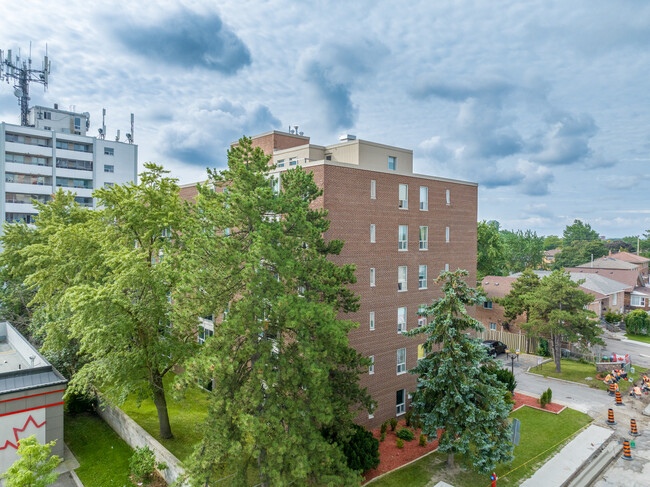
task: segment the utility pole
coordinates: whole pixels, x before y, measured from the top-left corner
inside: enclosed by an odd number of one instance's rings
[[[48,82],[48,78],[51,71],[51,63],[47,54],[47,45],[46,48],[46,53],[44,57],[42,69],[38,70],[32,68],[31,49],[31,42],[30,44],[30,54],[27,60],[21,60],[20,53],[14,58],[12,55],[12,50],[8,50],[5,58],[4,51],[0,50],[0,82],[5,80],[9,84],[11,79],[14,83],[14,94],[19,100],[19,104],[21,111],[21,126],[29,126],[28,116],[29,112],[29,83],[37,83],[42,84],[47,90]]]

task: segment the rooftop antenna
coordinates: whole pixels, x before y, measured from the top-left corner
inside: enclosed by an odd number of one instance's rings
[[[102,124],[101,128],[98,129],[100,139],[105,139],[106,133],[105,119],[106,115],[106,110],[104,107],[102,110]]]
[[[131,130],[129,134],[128,132],[126,135],[129,144],[133,144],[134,138],[134,115],[132,112],[130,115],[131,126]]]
[[[32,69],[31,46],[30,41],[30,54],[27,60],[21,60],[20,54],[14,58],[12,56],[12,50],[8,49],[5,58],[4,51],[0,50],[0,81],[6,81],[9,85],[10,79],[14,80],[14,94],[19,100],[19,104],[21,111],[21,126],[29,126],[28,113],[29,115],[29,83],[36,83],[42,84],[45,91],[48,86],[48,79],[51,72],[51,62],[48,56],[47,46],[41,70]]]

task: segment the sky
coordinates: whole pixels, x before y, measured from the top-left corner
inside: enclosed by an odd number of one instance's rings
[[[650,3],[630,0],[608,1],[497,0],[471,1],[257,1],[159,0],[155,2],[65,0],[1,0],[0,5],[0,49],[27,52],[31,41],[33,58],[38,67],[46,46],[53,66],[47,93],[37,84],[31,88],[32,103],[91,113],[91,136],[100,128],[102,108],[107,108],[107,136],[129,132],[130,113],[135,113],[135,141],[139,147],[139,162],[154,161],[163,165],[182,185],[206,178],[206,167],[224,168],[228,145],[240,137],[296,125],[317,145],[333,145],[344,132],[363,139],[414,150],[414,172],[479,182],[478,220],[498,220],[504,229],[531,229],[542,235],[561,234],[565,226],[580,218],[607,238],[641,234],[650,227],[650,204],[647,196],[650,173]],[[19,123],[19,109],[10,84],[0,84],[0,121]]]

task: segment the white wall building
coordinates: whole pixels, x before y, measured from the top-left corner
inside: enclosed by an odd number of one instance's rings
[[[3,221],[11,222],[22,221],[32,223],[37,212],[32,203],[32,199],[43,202],[49,201],[58,188],[75,192],[77,203],[94,209],[98,202],[92,198],[93,189],[137,181],[137,145],[87,136],[89,113],[77,113],[39,106],[30,108],[29,120],[33,127],[0,123],[0,213]]]

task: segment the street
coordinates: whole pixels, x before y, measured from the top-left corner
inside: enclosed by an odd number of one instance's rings
[[[630,354],[632,362],[632,366],[637,367],[641,367],[646,369],[650,369],[650,344],[648,344],[627,340],[622,333],[616,334],[607,332],[602,337],[606,344],[604,356],[612,353],[621,354]],[[598,349],[602,350],[602,347],[595,347],[597,353]]]

